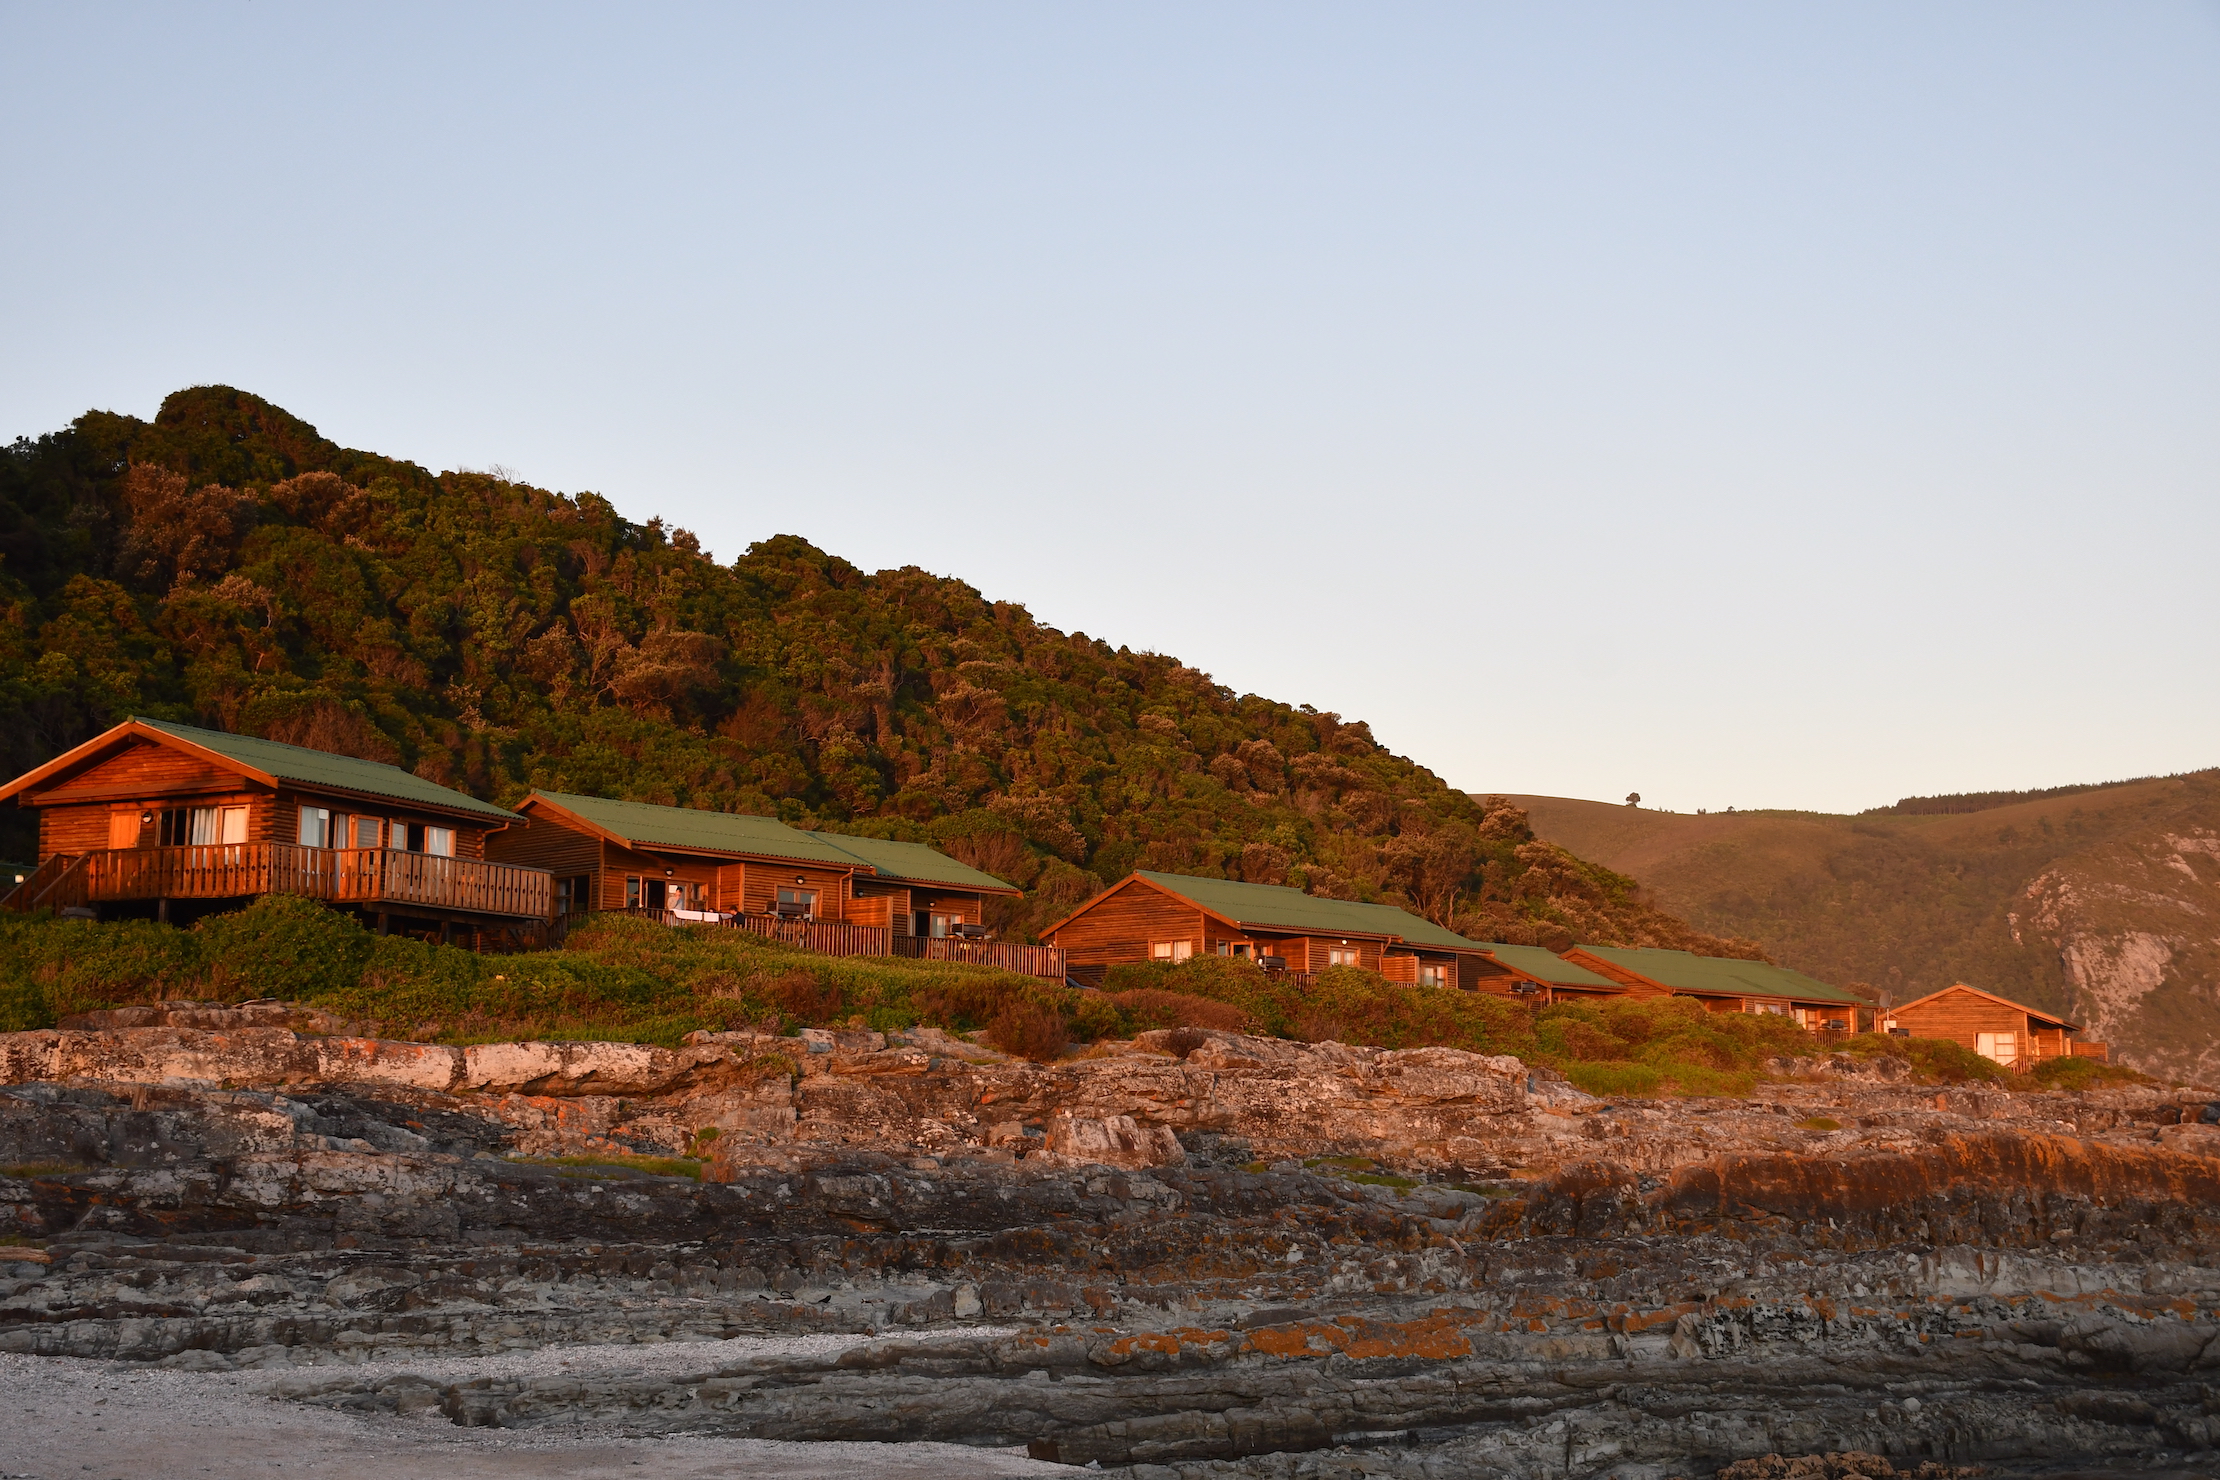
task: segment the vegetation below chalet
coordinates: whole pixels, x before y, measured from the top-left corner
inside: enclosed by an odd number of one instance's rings
[[[991,968],[893,958],[830,958],[713,926],[671,929],[619,914],[589,919],[560,950],[498,957],[365,931],[352,917],[294,897],[271,896],[187,930],[146,921],[96,922],[0,914],[0,1032],[51,1026],[68,1014],[164,998],[232,1002],[277,998],[311,1003],[380,1036],[459,1044],[522,1039],[638,1041],[674,1045],[695,1029],[934,1026],[982,1036],[1002,1050],[1047,1061],[1149,1028],[1196,1027],[1395,1048],[1438,1046],[1516,1055],[1597,1094],[1746,1094],[1769,1072],[1768,1061],[1829,1051],[1906,1057],[1916,1075],[1939,1082],[2011,1081],[1998,1066],[1949,1042],[1865,1036],[1826,1046],[1782,1016],[1709,1013],[1685,997],[1534,1008],[1508,998],[1397,984],[1369,971],[1336,967],[1300,989],[1243,961],[1221,958],[1112,968],[1104,991],[1078,990]],[[2079,1061],[2055,1087],[2074,1088],[2126,1073]]]
[[[629,522],[597,494],[561,495],[483,473],[443,473],[337,446],[282,409],[230,388],[202,387],[169,396],[153,422],[101,411],[0,454],[0,710],[20,719],[0,732],[0,772],[16,775],[136,712],[396,763],[499,804],[533,787],[770,816],[804,826],[929,842],[1028,891],[989,922],[1022,939],[1135,867],[1294,885],[1322,895],[1395,903],[1475,938],[1558,946],[1578,940],[1757,956],[1755,945],[1701,934],[1638,900],[1632,881],[1536,839],[1517,808],[1464,795],[1336,715],[1229,690],[1180,660],[1057,631],[961,582],[910,568],[868,574],[789,535],[765,539],[729,565],[713,562],[685,530]],[[31,857],[27,816],[0,812],[0,856]]]

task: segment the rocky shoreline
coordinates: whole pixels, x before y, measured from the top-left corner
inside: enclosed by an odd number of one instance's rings
[[[128,1008],[130,1018],[0,1038],[0,1353],[225,1373],[302,1409],[516,1431],[834,1443],[939,1441],[1148,1475],[1690,1477],[1761,1457],[1854,1452],[2027,1475],[2093,1468],[2206,1470],[2220,1441],[2220,1131],[2205,1095],[2153,1089],[2020,1095],[1908,1085],[1847,1063],[1803,1062],[1748,1101],[1597,1102],[1516,1062],[1435,1049],[1397,1053],[1178,1029],[1042,1067],[942,1034],[722,1035],[672,1051],[617,1044],[494,1044],[462,1049],[369,1040],[285,1005]],[[842,1341],[695,1364],[681,1347],[758,1336]],[[631,1345],[655,1359],[565,1371],[561,1354]],[[699,1179],[609,1161],[690,1154]]]

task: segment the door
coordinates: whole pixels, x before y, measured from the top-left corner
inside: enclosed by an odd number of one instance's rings
[[[141,834],[141,813],[137,807],[111,812],[107,847],[112,850],[137,848]]]
[[[668,893],[666,882],[660,879],[649,879],[645,881],[644,892],[645,907],[652,910],[665,910]]]

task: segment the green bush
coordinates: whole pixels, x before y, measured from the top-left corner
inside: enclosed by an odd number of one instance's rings
[[[210,917],[196,928],[202,944],[206,995],[215,1000],[238,1001],[266,998],[312,1000],[343,990],[358,981],[378,939],[354,917],[296,895],[264,895],[237,912]]]
[[[2028,1077],[2037,1088],[2077,1091],[2107,1084],[2154,1084],[2159,1081],[2126,1066],[2107,1063],[2091,1058],[2073,1057],[2051,1059],[2037,1065]]]

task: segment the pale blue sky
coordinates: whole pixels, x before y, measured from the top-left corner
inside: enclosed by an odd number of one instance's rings
[[[934,5],[660,8],[21,5],[1,4],[0,436],[46,431],[93,405],[149,416],[169,389],[223,381],[269,396],[339,441],[443,467],[492,465],[693,528],[725,559],[772,532],[797,532],[869,569],[914,562],[1111,641],[1176,653],[1232,686],[1354,715],[1456,785],[1702,806],[1859,808],[1913,792],[2047,785],[2220,764],[2220,10],[2211,5]]]

